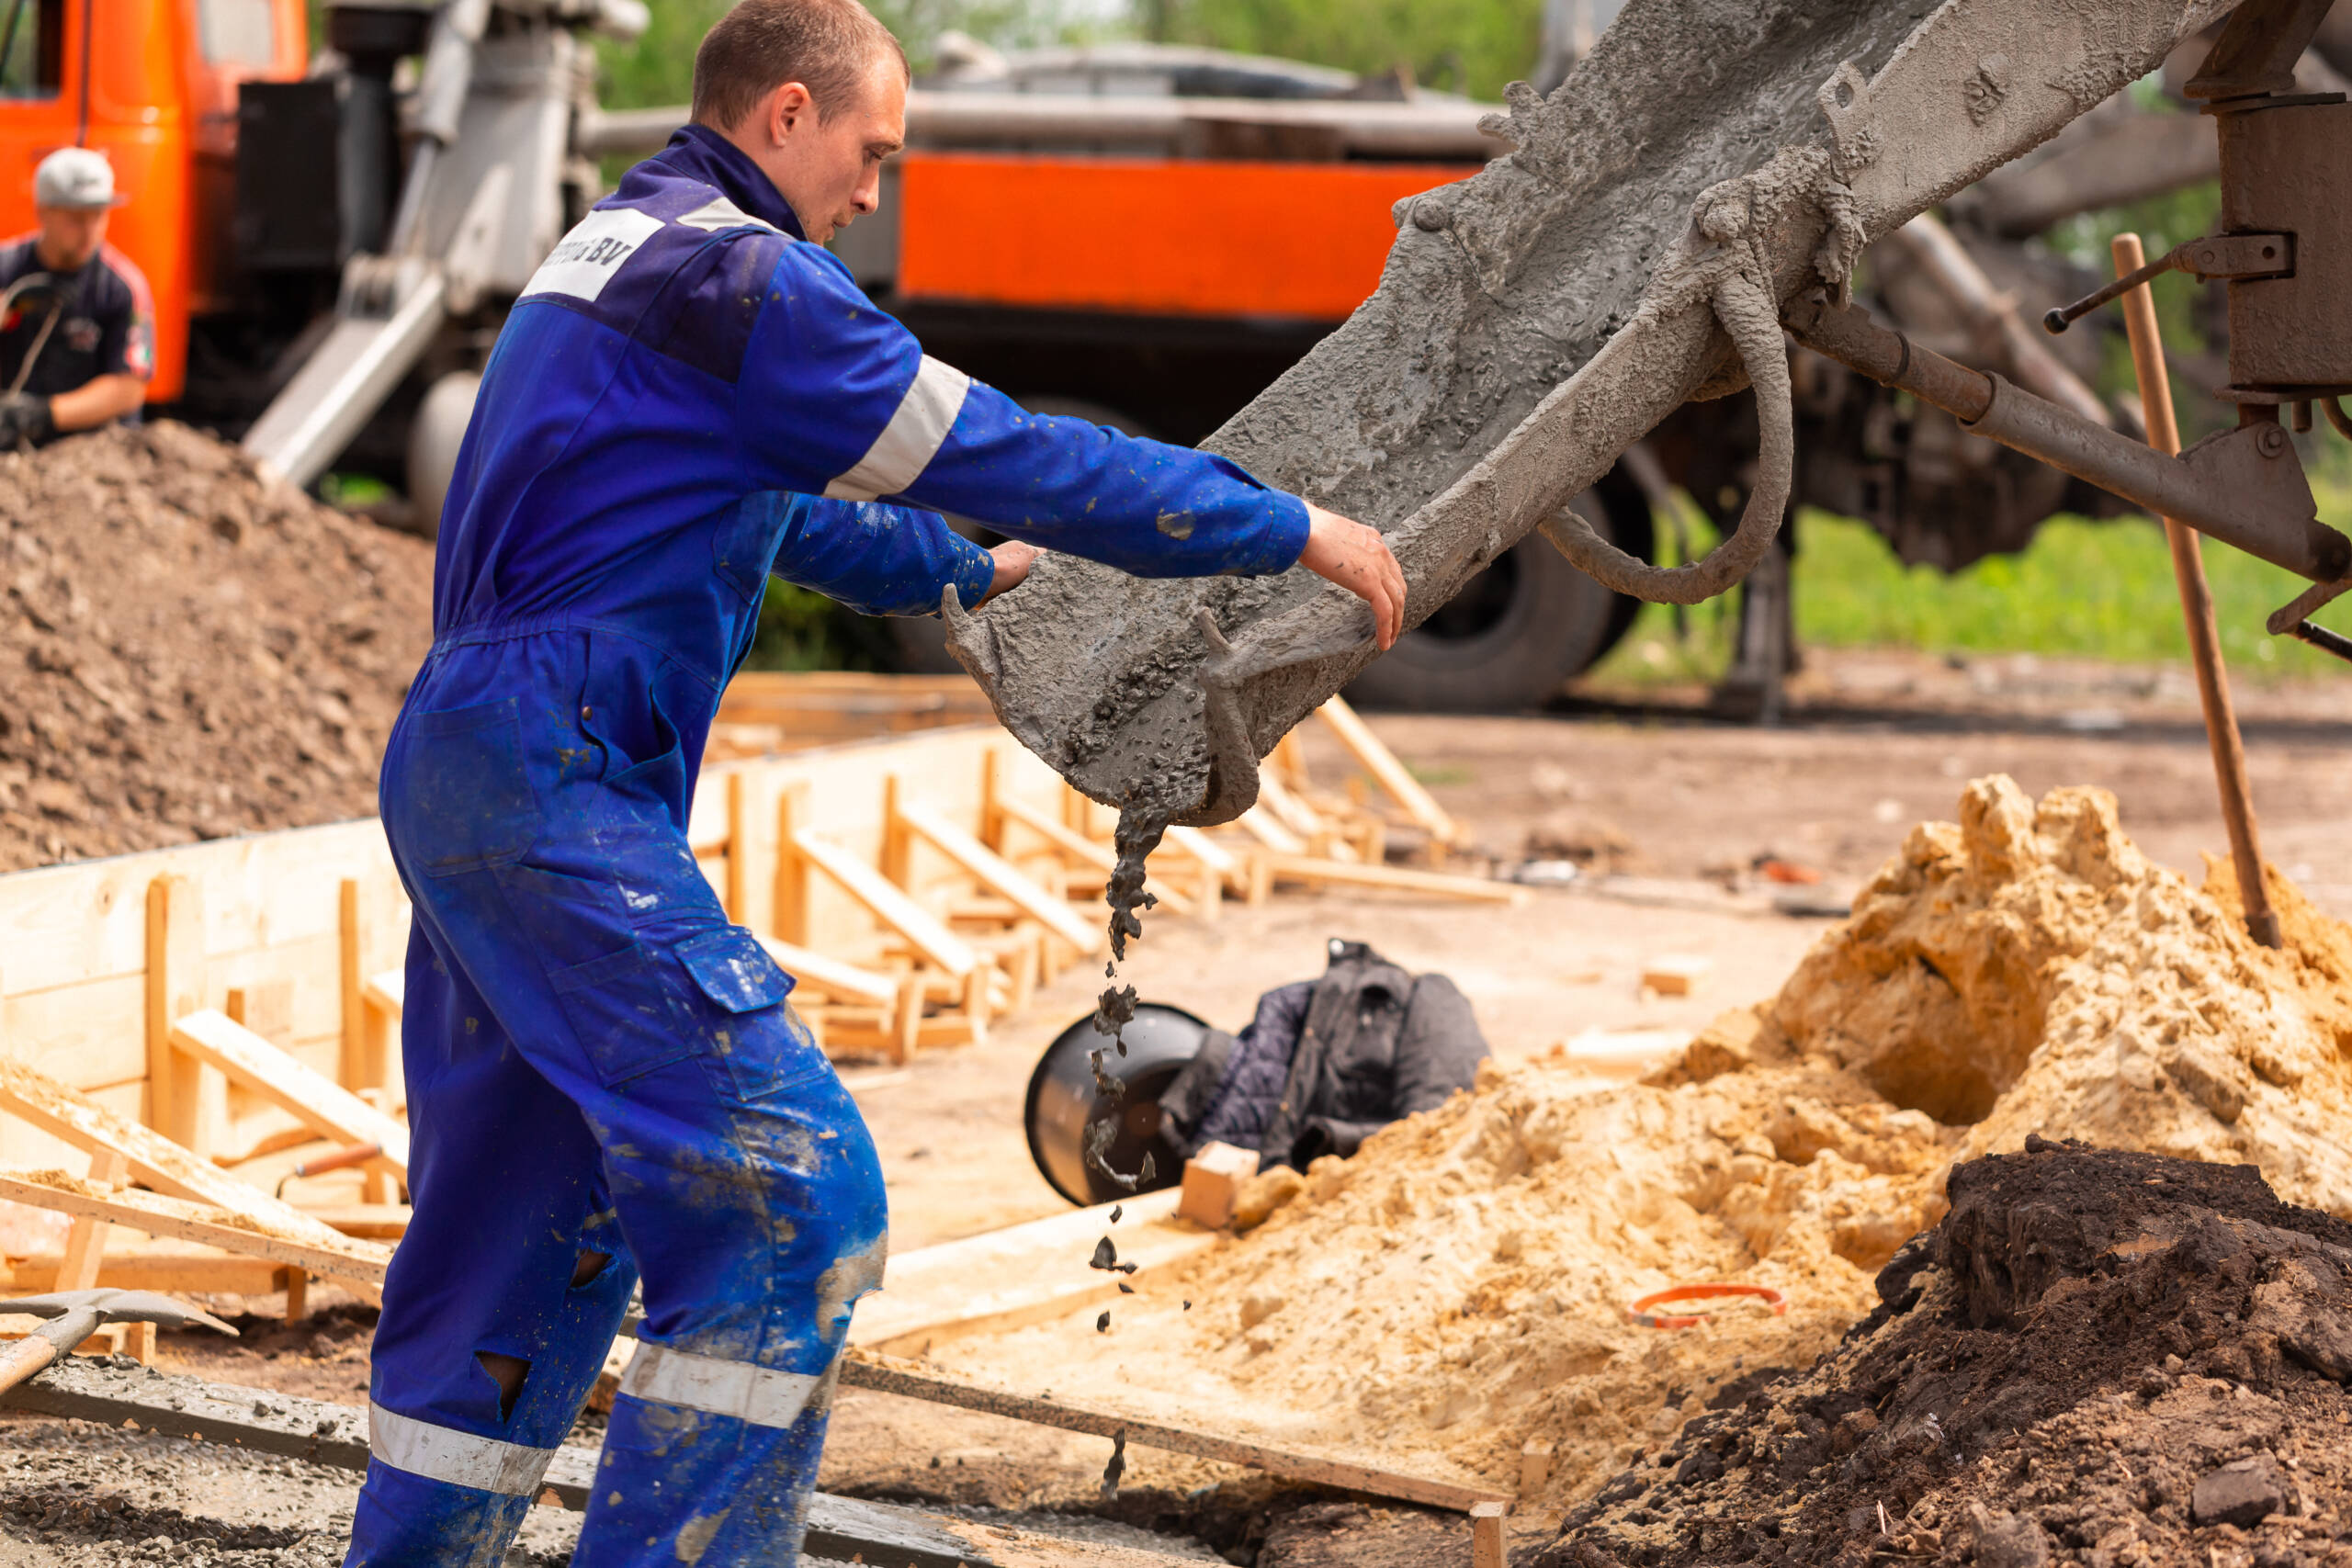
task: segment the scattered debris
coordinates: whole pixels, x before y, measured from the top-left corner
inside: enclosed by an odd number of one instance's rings
[[[1686,997],[1694,994],[1713,968],[1712,959],[1692,955],[1662,955],[1647,961],[1643,966],[1640,980],[1641,987],[1661,997]]]
[[[1111,1324],[1111,1312],[1105,1308],[1097,1318],[1095,1326],[1098,1334],[1107,1334]]]

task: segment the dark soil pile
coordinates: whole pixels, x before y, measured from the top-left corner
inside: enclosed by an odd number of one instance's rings
[[[2024,1152],[1957,1166],[1947,1218],[1906,1246],[1878,1279],[1882,1304],[1812,1369],[1689,1422],[1673,1446],[1623,1472],[1565,1520],[1559,1539],[1531,1558],[1536,1568],[1634,1568],[1745,1562],[1862,1567],[1905,1562],[2023,1568],[2056,1562],[2234,1568],[2352,1562],[2352,1224],[2279,1203],[2253,1167],[2201,1164],[2033,1139]]]
[[[284,483],[264,483],[239,453],[183,426],[164,423],[73,438],[34,454],[0,458],[0,871],[373,814],[378,760],[402,694],[430,640],[431,547],[324,508]]]

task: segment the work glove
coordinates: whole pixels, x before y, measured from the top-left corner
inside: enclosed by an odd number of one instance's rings
[[[25,442],[40,443],[57,434],[51,401],[48,398],[22,392],[0,396],[0,450],[13,450]]]

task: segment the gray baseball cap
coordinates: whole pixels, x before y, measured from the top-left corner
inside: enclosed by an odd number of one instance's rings
[[[36,170],[34,196],[37,208],[88,209],[117,208],[129,199],[116,193],[111,165],[104,155],[89,148],[69,147],[53,152],[42,160]]]

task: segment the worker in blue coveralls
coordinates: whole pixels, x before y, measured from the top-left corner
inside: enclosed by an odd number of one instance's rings
[[[908,72],[898,43],[855,0],[744,0],[706,37],[695,62],[693,120],[556,246],[508,319],[490,360],[445,508],[435,580],[435,639],[390,739],[381,775],[382,820],[414,909],[404,1017],[414,1217],[388,1276],[371,1378],[371,1458],[346,1562],[369,1567],[500,1563],[642,1280],[645,1317],[610,1422],[576,1554],[577,1568],[794,1563],[853,1303],[882,1280],[887,1213],[876,1152],[856,1109],[785,999],[794,982],[718,904],[684,836],[690,796],[720,689],[747,649],[770,572],[874,613],[929,613],[951,587],[968,606],[1021,583],[1038,546],[1078,553],[1140,575],[1270,574],[1301,564],[1366,598],[1385,648],[1400,626],[1404,580],[1378,532],[1267,488],[1225,459],[1024,410],[935,359],[864,297],[821,242],[876,204],[879,164],[901,144]],[[968,514],[1013,538],[991,551],[959,537],[933,509]]]

